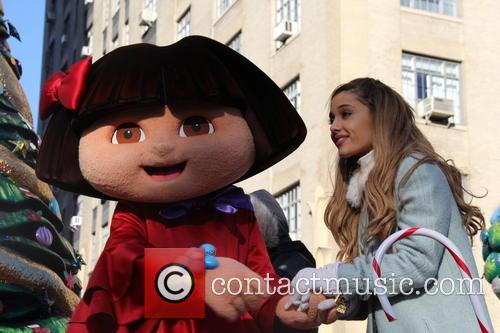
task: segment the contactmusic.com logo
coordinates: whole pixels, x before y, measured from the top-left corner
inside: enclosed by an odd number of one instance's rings
[[[205,295],[204,276],[205,272],[204,259],[204,250],[200,248],[145,248],[145,288],[144,292],[145,298],[145,317],[150,318],[203,318],[205,315]]]

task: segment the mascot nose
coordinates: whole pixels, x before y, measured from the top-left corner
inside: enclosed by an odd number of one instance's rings
[[[162,142],[164,143],[157,143],[153,145],[153,150],[155,154],[160,155],[167,155],[171,153],[174,149],[174,144],[170,143],[166,143]]]

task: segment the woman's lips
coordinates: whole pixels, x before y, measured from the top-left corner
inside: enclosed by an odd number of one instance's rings
[[[185,165],[185,163],[181,163],[173,166],[165,167],[144,167],[144,169],[148,175],[150,175],[154,180],[163,181],[169,180],[173,179],[177,177],[183,172]]]
[[[348,137],[346,136],[342,136],[335,139],[335,144],[338,148],[339,147],[346,141]]]

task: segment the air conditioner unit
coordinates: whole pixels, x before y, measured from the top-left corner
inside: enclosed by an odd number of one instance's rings
[[[154,10],[150,8],[144,8],[141,13],[141,17],[140,15],[141,20],[140,25],[151,27],[154,22],[156,21],[157,17],[157,12]]]
[[[79,229],[82,223],[82,217],[77,215],[73,216],[72,216],[70,220],[70,228],[73,232]]]
[[[447,119],[454,116],[454,101],[449,99],[442,98],[436,97],[428,97],[428,98],[421,100],[417,102],[417,116],[425,119],[427,123],[431,117],[441,119]]]
[[[296,29],[297,23],[295,22],[290,21],[286,20],[282,20],[279,24],[275,26],[274,30],[273,35],[274,40],[284,42],[287,38],[291,37],[295,32],[296,34]]]
[[[81,56],[91,56],[92,54],[92,48],[89,46],[83,46],[81,50]]]
[[[67,42],[68,40],[68,38],[66,34],[62,34],[60,40],[61,44],[63,44]]]

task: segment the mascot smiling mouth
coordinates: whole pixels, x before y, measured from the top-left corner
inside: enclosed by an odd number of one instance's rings
[[[186,163],[187,162],[185,162],[171,166],[161,167],[143,167],[147,174],[151,176],[154,179],[159,181],[163,181],[173,179],[179,176],[183,171],[185,167]]]

